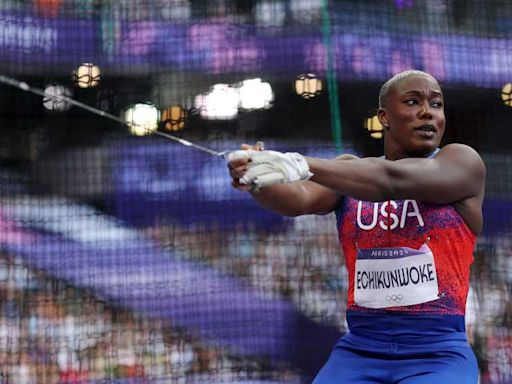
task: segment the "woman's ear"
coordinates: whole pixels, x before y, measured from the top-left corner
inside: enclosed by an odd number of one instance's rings
[[[381,108],[378,109],[377,116],[380,122],[386,130],[387,129],[389,128],[389,124],[388,123],[385,109]]]

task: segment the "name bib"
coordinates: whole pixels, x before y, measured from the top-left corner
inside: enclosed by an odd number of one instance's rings
[[[406,247],[359,249],[355,267],[354,300],[357,305],[368,308],[384,308],[419,304],[439,299],[439,293],[436,269],[433,254],[427,244],[423,244],[418,250]]]

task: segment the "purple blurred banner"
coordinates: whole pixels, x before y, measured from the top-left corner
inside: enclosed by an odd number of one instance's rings
[[[2,66],[12,72],[19,71],[19,64],[23,64],[25,73],[47,70],[44,64],[53,65],[53,70],[68,74],[73,70],[73,66],[85,62],[93,62],[115,74],[117,70],[126,75],[142,71],[169,70],[198,71],[211,74],[228,73],[259,73],[263,76],[267,74],[289,77],[290,73],[314,72],[321,75],[327,70],[327,50],[320,29],[315,33],[310,31],[301,35],[282,29],[270,35],[264,34],[254,26],[238,25],[221,22],[203,22],[187,25],[180,25],[159,21],[128,21],[105,16],[97,20],[42,19],[25,14],[2,12],[0,16],[0,49]],[[431,73],[444,83],[467,84],[487,87],[500,86],[512,78],[512,41],[508,39],[468,37],[460,35],[438,35],[418,34],[405,37],[384,32],[378,35],[352,34],[345,29],[339,32],[334,26],[331,47],[334,60],[333,66],[340,80],[382,80],[401,70],[412,68],[422,69]]]
[[[100,59],[99,48],[98,23],[91,20],[73,20],[37,18],[28,14],[19,14],[3,12],[0,16],[0,61],[27,65],[27,67],[45,64],[75,65],[90,61],[95,62]],[[70,74],[74,68],[70,67],[66,72]]]
[[[267,230],[285,229],[290,219],[270,212],[258,206],[249,194],[238,191],[232,187],[226,163],[222,158],[194,151],[188,147],[180,145],[172,145],[158,140],[148,140],[143,144],[129,140],[116,144],[112,149],[110,177],[113,194],[111,204],[111,212],[117,217],[135,227],[159,224],[179,224],[185,226],[205,223],[223,228],[239,228],[246,225]],[[321,146],[316,146],[311,142],[309,147],[288,145],[266,141],[266,147],[281,151],[297,151],[306,155],[328,158],[334,158],[337,154],[334,148],[325,143]],[[231,142],[223,142],[224,147],[217,150],[221,151],[239,147],[239,143]],[[201,142],[201,146],[210,147],[213,143]],[[250,216],[250,222],[246,219]]]

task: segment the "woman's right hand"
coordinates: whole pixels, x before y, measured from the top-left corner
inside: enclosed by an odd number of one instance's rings
[[[250,155],[251,151],[260,151],[264,150],[264,146],[263,142],[259,141],[253,145],[246,144],[242,144],[239,150],[232,152],[227,156],[228,162],[228,167],[230,175],[232,179],[232,186],[237,189],[241,191],[247,192],[252,190],[253,186],[252,185],[240,183],[240,180],[248,169],[250,161]]]

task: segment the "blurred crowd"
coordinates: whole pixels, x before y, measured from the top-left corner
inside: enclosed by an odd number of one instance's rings
[[[296,382],[297,374],[288,370],[271,371],[256,361],[229,356],[226,351],[212,345],[205,345],[184,332],[156,319],[148,319],[115,307],[87,292],[72,287],[61,281],[50,278],[25,266],[20,258],[1,254],[0,259],[0,382],[22,384],[123,383],[150,383],[255,382],[262,377],[280,382]]]
[[[60,17],[85,19],[102,18],[139,21],[167,21],[175,23],[185,23],[205,20],[255,24],[264,27],[298,26],[303,27],[309,25],[317,27],[321,24],[324,0],[246,0],[242,1],[224,0],[216,0],[205,2],[190,0],[20,0],[3,0],[0,6],[0,11],[26,12],[46,18],[56,18]],[[370,26],[396,32],[413,30],[419,33],[460,33],[468,35],[501,36],[506,35],[510,26],[511,9],[507,4],[507,0],[491,0],[484,3],[477,0],[460,1],[454,0],[392,0],[377,2],[370,0],[360,0],[356,2],[333,2],[329,11],[334,14],[340,27],[352,31],[356,28],[364,29]]]
[[[482,373],[482,383],[512,383],[512,267],[512,238],[509,233],[504,233],[498,236],[486,237],[480,237],[472,272],[472,293],[468,299],[468,328],[470,335],[470,339],[477,355]]]

